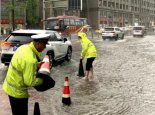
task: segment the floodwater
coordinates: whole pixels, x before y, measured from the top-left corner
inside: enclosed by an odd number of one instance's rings
[[[34,102],[39,102],[40,107],[41,115],[155,115],[155,55],[155,36],[150,36],[148,35],[143,38],[134,38],[131,36],[126,36],[124,40],[113,41],[107,40],[103,41],[101,38],[97,38],[91,39],[95,44],[98,52],[98,56],[94,62],[94,79],[91,81],[87,81],[80,79],[77,75],[80,53],[80,46],[79,42],[75,42],[73,49],[73,57],[70,63],[64,62],[52,68],[51,76],[56,82],[55,87],[47,91],[43,92],[38,92],[33,89],[29,90],[31,97],[29,100],[29,115],[33,115]],[[64,79],[67,75],[69,78],[70,96],[72,103],[70,106],[62,105],[62,93],[64,85]],[[1,107],[9,110],[10,107],[6,105]],[[6,95],[1,93],[4,97]],[[1,95],[0,99],[2,99]]]

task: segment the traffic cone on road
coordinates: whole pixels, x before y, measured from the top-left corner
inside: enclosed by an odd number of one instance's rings
[[[69,82],[68,77],[65,77],[64,86],[62,98],[62,103],[66,105],[70,105],[71,103],[70,93]]]
[[[49,59],[48,55],[45,55],[44,59],[43,60],[40,68],[38,72],[36,77],[44,79],[43,80],[43,84],[42,84],[38,86],[34,86],[34,88],[38,91],[45,91],[49,89],[54,87],[55,86],[55,82],[50,76],[50,70]]]
[[[34,107],[34,111],[33,115],[42,115],[40,113],[40,109],[38,101],[37,103],[36,101]]]

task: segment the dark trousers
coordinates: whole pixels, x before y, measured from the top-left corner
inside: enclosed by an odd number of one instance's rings
[[[28,98],[16,98],[9,96],[10,103],[12,111],[12,115],[28,115]]]
[[[95,57],[91,57],[93,58],[87,58],[86,66],[86,70],[89,71],[91,70],[89,69],[93,67],[93,64],[92,66],[94,59],[95,61]]]

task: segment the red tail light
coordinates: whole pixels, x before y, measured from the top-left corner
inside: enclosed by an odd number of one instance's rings
[[[1,47],[9,47],[11,44],[11,42],[5,41],[1,41]]]

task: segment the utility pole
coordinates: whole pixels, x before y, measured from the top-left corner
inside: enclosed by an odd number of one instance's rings
[[[46,21],[46,18],[47,16],[51,16],[51,10],[52,10],[52,0],[43,0],[43,4],[42,4],[43,8],[42,8],[42,14],[43,14],[43,29],[45,29],[45,21]],[[50,15],[49,14],[46,15],[46,9],[49,9],[50,10]],[[58,2],[58,0],[53,0],[53,2]],[[48,13],[49,13],[49,12]]]
[[[81,2],[80,7],[81,12],[83,9],[83,0],[80,0],[80,4]]]
[[[0,38],[1,36],[1,7],[0,9]],[[0,7],[1,5],[1,0],[0,1]]]
[[[13,32],[15,29],[15,25],[14,22],[15,24],[14,19],[14,0],[12,0],[12,28]]]
[[[43,29],[45,29],[45,0],[43,0]]]

